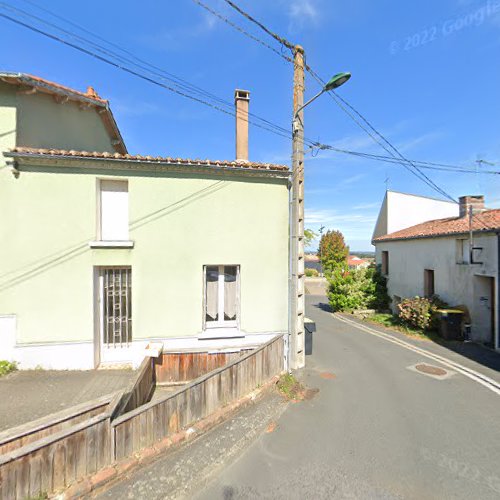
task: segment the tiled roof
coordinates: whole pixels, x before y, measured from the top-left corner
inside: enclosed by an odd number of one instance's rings
[[[126,147],[113,115],[109,106],[109,102],[98,95],[92,87],[88,87],[86,92],[81,92],[51,81],[32,75],[24,73],[10,72],[0,71],[0,80],[13,85],[24,86],[40,92],[46,93],[92,106],[96,106],[102,109],[100,115],[107,130],[114,143],[114,147],[117,152],[123,154],[127,153]]]
[[[376,238],[372,241],[377,242],[412,239],[419,238],[429,238],[433,237],[467,233],[470,231],[468,215],[465,217],[456,217],[440,219],[429,221]],[[500,209],[486,210],[473,215],[471,227],[474,232],[480,232],[500,230]]]
[[[105,105],[109,102],[99,96],[92,87],[88,87],[87,92],[85,93],[45,79],[31,74],[10,72],[0,72],[0,78],[7,83],[22,84],[52,93],[64,94],[65,95],[87,101],[90,100],[99,105]]]
[[[268,163],[256,162],[232,161],[201,159],[191,159],[168,157],[136,155],[102,152],[95,152],[52,149],[45,149],[22,147],[18,147],[11,150],[14,156],[41,156],[62,158],[101,159],[119,160],[123,161],[156,163],[191,166],[223,167],[238,168],[244,170],[251,170],[256,169],[260,170],[285,171],[289,170],[287,166]]]
[[[367,261],[356,256],[349,255],[348,258],[348,265],[353,265],[351,266],[360,265],[365,263],[369,261]]]

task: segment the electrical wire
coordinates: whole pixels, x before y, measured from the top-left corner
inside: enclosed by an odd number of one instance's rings
[[[45,12],[74,26],[80,30],[84,31],[108,44],[129,55],[141,64],[136,63],[88,39],[75,34],[37,16],[9,5],[4,2],[0,2],[5,7],[43,23],[64,33],[84,43],[90,44],[98,51],[107,56],[117,59],[122,62],[130,63],[171,82],[175,87],[167,86],[153,80],[94,53],[35,27],[1,14],[2,16],[27,28],[88,54],[116,67],[180,95],[204,104],[229,115],[235,116],[232,104],[190,83],[185,80],[139,58],[130,52],[77,24],[42,7],[38,7]],[[476,173],[476,171],[454,165],[427,162],[397,158],[389,151],[358,121],[358,125],[379,144],[390,153],[390,157],[341,149],[305,138],[304,142],[313,150],[331,150],[339,153],[352,155],[367,159],[402,164],[406,166],[418,164],[420,168],[467,173]],[[290,140],[291,138],[289,130],[250,112],[249,115],[263,122],[266,126],[247,120],[252,124]],[[188,90],[211,99],[230,109],[230,111],[187,94]],[[367,120],[348,103],[340,97],[336,96],[363,119],[378,135],[382,137]],[[324,85],[322,79],[306,64],[307,70],[320,84]],[[482,171],[477,173],[499,175],[499,171]],[[22,0],[32,5],[37,5],[29,0]],[[288,41],[286,48],[293,47]],[[150,68],[157,69],[159,73],[151,70]],[[484,159],[479,161],[487,163]]]
[[[440,187],[414,164],[403,156],[395,146],[391,143],[380,133],[351,105],[344,99],[332,92],[331,96],[339,107],[378,144],[384,148],[390,155],[396,157],[394,152],[403,160],[402,165],[410,172],[434,190],[443,196],[456,203],[458,203],[453,197]],[[246,18],[255,24],[270,36],[287,48],[294,51],[294,45],[290,42],[272,31],[263,24],[242,9],[231,0],[223,0],[228,4]],[[369,132],[365,127],[361,126],[360,122],[347,110],[345,106],[358,115],[372,130],[390,149],[386,147]],[[324,87],[326,83],[306,64],[306,70]],[[339,99],[343,104],[344,106],[340,105]]]
[[[294,44],[293,44],[268,28],[262,23],[257,20],[252,16],[236,4],[230,0],[224,0],[224,1],[243,16],[263,30],[266,33],[277,41],[285,47],[289,49],[294,52],[295,48]]]
[[[165,84],[126,66],[78,45],[63,39],[51,33],[45,31],[20,20],[0,12],[0,16],[12,22],[51,39],[58,42],[75,49],[105,63],[150,83],[168,90],[181,96],[217,110],[230,116],[235,117],[237,113],[225,109],[218,105],[206,101],[206,100],[196,97],[174,87]],[[253,125],[287,139],[291,140],[291,134],[283,128],[275,125],[269,126],[258,123],[249,119],[242,118]]]
[[[262,40],[246,31],[242,28],[234,23],[224,16],[211,8],[200,0],[193,0],[194,4],[195,3],[233,28],[249,38],[270,50],[288,62],[293,63],[293,60],[279,51]]]
[[[427,185],[440,194],[451,201],[458,203],[451,195],[441,188],[412,162],[403,156],[395,146],[391,143],[377,130],[351,105],[344,99],[333,92],[327,92],[338,106],[376,143],[380,146],[393,157],[397,159],[395,152],[399,157],[401,165]],[[306,64],[306,69],[323,88],[326,82]],[[373,132],[371,132],[348,110],[352,111],[364,121]],[[383,142],[383,143],[374,135],[375,133]]]
[[[156,76],[173,84],[181,90],[187,93],[195,93],[204,98],[212,101],[228,109],[233,116],[235,105],[214,95],[201,88],[194,85],[181,78],[139,58],[130,52],[120,48],[119,46],[100,37],[74,23],[72,23],[46,9],[44,11],[74,25],[109,44],[114,46],[123,52],[128,53],[134,59],[140,62],[139,64],[128,58],[121,56],[115,52],[107,50],[100,45],[88,39],[75,34],[57,25],[39,17],[22,10],[9,5],[4,2],[0,2],[0,4],[9,9],[17,12],[25,17],[29,17],[43,23],[64,33],[75,39],[93,46],[100,53],[118,60],[123,63],[130,63]],[[247,113],[253,118],[286,135],[290,135],[290,131],[269,121],[253,113]]]

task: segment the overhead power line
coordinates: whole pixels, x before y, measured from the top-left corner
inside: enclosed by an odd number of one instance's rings
[[[212,108],[218,111],[234,117],[236,113],[232,104],[224,104],[225,107],[230,106],[231,110],[226,109],[220,105],[209,102],[205,99],[191,94],[188,89],[184,89],[166,84],[127,66],[121,62],[117,62],[106,56],[98,54],[92,50],[64,39],[54,34],[41,29],[4,13],[0,13],[0,16],[12,22],[60,43],[75,49],[105,63],[150,83],[163,88],[186,98]],[[264,122],[259,124],[254,120],[249,119],[245,120],[253,125],[273,133],[287,139],[291,140],[291,135],[290,131],[256,115],[252,114],[255,119]]]
[[[414,164],[403,156],[396,147],[392,144],[381,134],[351,105],[344,99],[332,92],[331,96],[339,107],[378,144],[384,148],[390,155],[396,158],[399,157],[402,161],[403,166],[414,175],[438,193],[454,202],[457,202],[453,197],[440,187]],[[228,4],[246,18],[261,28],[263,31],[289,49],[294,50],[294,45],[268,28],[262,23],[246,12],[234,2],[230,0],[223,0]],[[346,106],[363,120],[368,126],[387,146],[384,145],[371,133],[346,109]],[[310,66],[306,64],[306,69],[323,88],[325,83]],[[339,99],[344,105],[340,105]]]
[[[470,167],[421,161],[415,160],[406,160],[409,162],[419,165],[420,168],[458,173],[483,174],[500,175],[500,171],[496,170],[476,170]],[[316,145],[309,147],[324,150],[330,150],[337,153],[359,157],[366,159],[392,163],[400,164],[402,160],[389,156],[376,155],[376,154],[348,150],[329,145],[317,143]]]
[[[252,16],[248,13],[243,10],[243,9],[233,2],[229,0],[223,0],[230,6],[237,11],[251,22],[255,24],[260,28],[266,33],[280,43],[285,47],[289,49],[293,52],[295,48],[293,44],[268,28],[262,23],[257,20]]]
[[[434,190],[451,201],[458,203],[455,199],[419,169],[419,167],[402,155],[399,150],[374,127],[366,118],[344,99],[332,91],[328,93],[337,105],[375,142],[379,145],[394,158],[397,160],[402,160],[400,163],[410,172]],[[305,68],[323,88],[326,82],[309,67]],[[350,111],[359,117],[371,130],[371,132],[364,126],[359,121]],[[375,135],[381,139],[379,141]]]
[[[292,59],[265,42],[259,38],[251,34],[216,11],[200,0],[193,0],[195,3],[233,28],[249,38],[270,50],[288,62],[293,63]]]
[[[57,25],[21,9],[10,6],[4,2],[0,2],[1,6],[22,15],[24,17],[28,17],[56,29],[85,44],[89,44],[100,53],[118,60],[123,63],[129,63],[158,77],[173,84],[177,88],[187,93],[193,93],[211,101],[228,109],[232,115],[234,112],[234,104],[215,95],[165,70],[138,57],[134,54],[127,50],[122,48],[116,44],[107,40],[79,25],[47,9],[43,8],[40,9],[52,16],[62,20],[80,30],[85,32],[109,45],[114,47],[121,52],[129,55],[130,57],[123,56],[87,38],[80,36]],[[291,134],[289,130],[274,124],[268,120],[259,116],[254,113],[248,113],[251,117],[269,126],[286,135]],[[30,0],[23,0],[26,2],[35,5]]]
[[[35,20],[60,31],[86,45],[90,45],[98,52],[103,55],[96,54],[91,50],[63,39],[51,33],[46,32],[34,26],[3,14],[0,16],[36,32],[73,48],[142,79],[164,88],[181,96],[211,107],[218,111],[234,117],[235,112],[233,103],[223,99],[173,74],[138,57],[133,53],[71,21],[45,8],[38,6],[29,0],[22,0],[61,20],[115,48],[126,56],[121,55],[114,51],[100,44],[72,32],[40,17],[9,5],[4,2],[0,2],[0,6],[21,15]],[[351,155],[366,159],[402,164],[403,160],[396,158],[392,155],[390,157],[341,149],[331,145],[322,144],[306,138],[305,142],[312,149],[331,150],[338,153]],[[422,168],[450,171],[461,173],[471,173],[500,174],[498,171],[484,170],[478,171],[459,166],[404,159],[410,165],[417,164]],[[251,119],[246,120],[251,124],[282,137],[291,140],[291,135],[289,130],[253,113],[249,113]],[[137,71],[131,69],[125,65],[130,64],[156,76],[164,81],[168,81],[172,85],[166,85]],[[320,82],[320,76],[315,75]],[[194,92],[198,97],[192,96]],[[262,122],[257,124],[255,120]],[[484,159],[480,161],[487,163]]]

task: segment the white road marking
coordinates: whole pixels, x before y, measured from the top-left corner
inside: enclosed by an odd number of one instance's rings
[[[355,327],[360,330],[407,349],[440,363],[448,368],[452,368],[463,375],[476,382],[482,385],[491,391],[500,396],[500,383],[478,372],[449,359],[420,348],[384,333],[343,317],[334,313],[334,317],[340,321]]]

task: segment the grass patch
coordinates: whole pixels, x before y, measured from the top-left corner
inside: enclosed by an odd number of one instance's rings
[[[407,326],[396,316],[389,313],[376,313],[362,318],[365,321],[381,325],[387,328],[395,330],[409,336],[427,340],[438,342],[443,340],[433,331],[425,330]]]
[[[30,497],[29,496],[27,500],[46,500],[49,498],[47,493],[45,492],[41,492],[43,493],[40,493],[36,496]]]
[[[15,362],[11,362],[4,360],[0,360],[0,377],[5,375],[16,370],[17,370],[17,363]]]
[[[301,383],[291,374],[285,374],[280,377],[277,383],[277,387],[280,393],[288,399],[293,400],[302,399],[305,390]]]

